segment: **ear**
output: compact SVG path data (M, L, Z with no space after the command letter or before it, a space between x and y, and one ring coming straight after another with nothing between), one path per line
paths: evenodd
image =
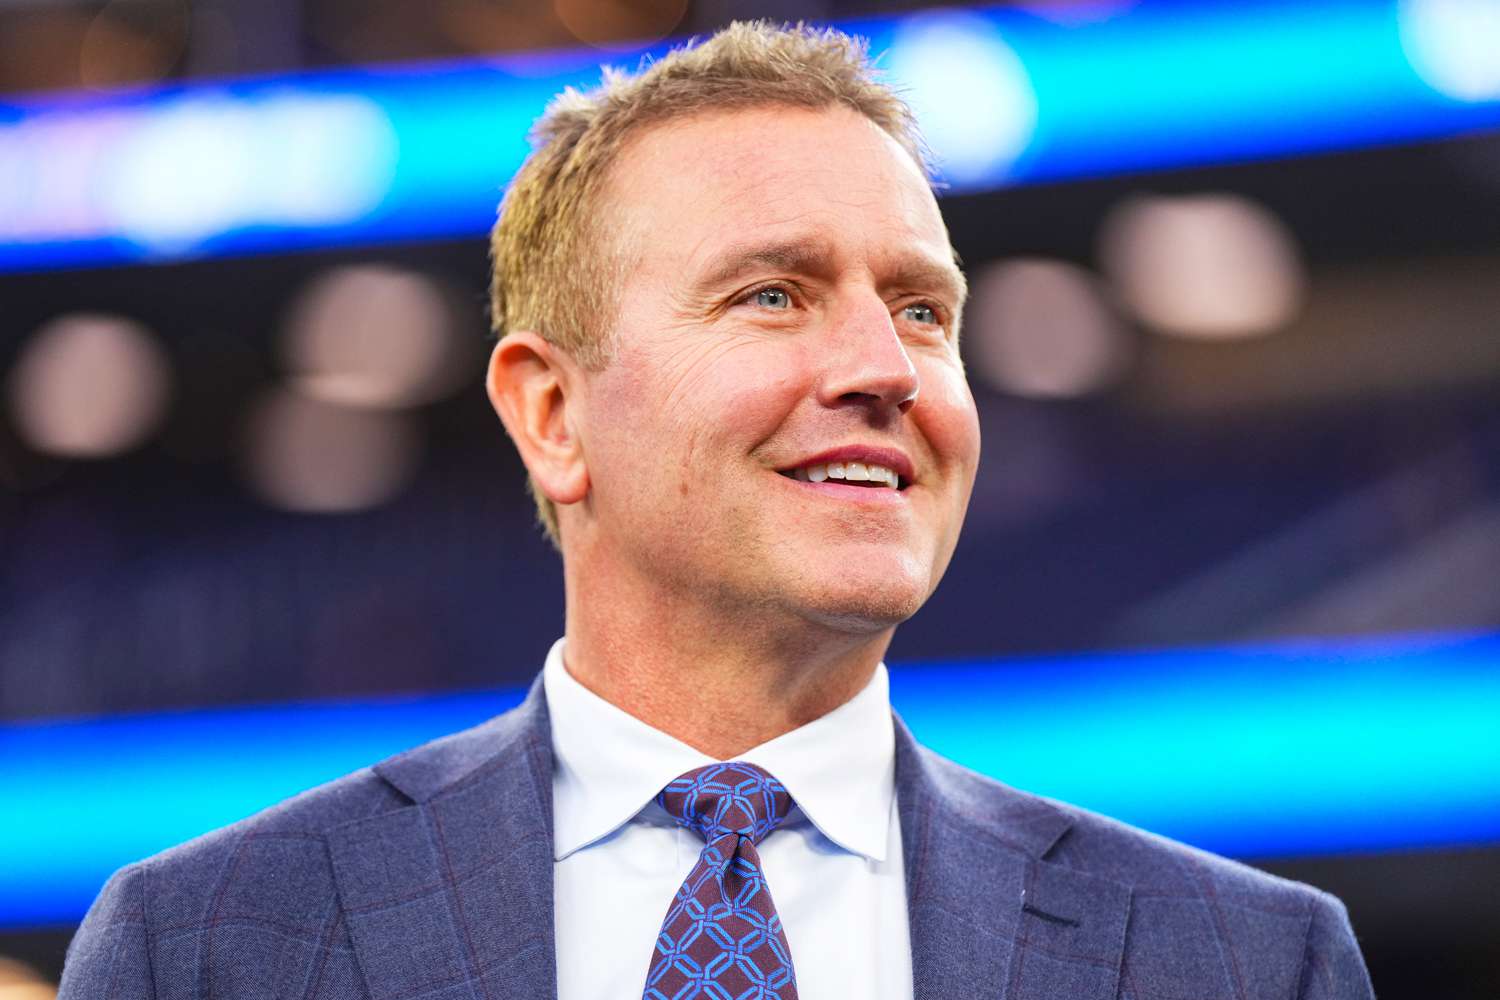
M532 331L515 331L499 339L492 353L485 382L490 400L515 445L537 488L556 504L574 504L585 498L590 484L582 446L574 425L581 400L577 398L582 386L581 371L571 356Z

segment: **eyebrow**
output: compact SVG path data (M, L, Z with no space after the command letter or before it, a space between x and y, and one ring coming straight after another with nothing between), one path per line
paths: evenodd
M893 270L891 283L902 287L920 290L929 290L947 295L951 308L960 312L967 298L967 283L962 271L957 265L955 253L953 262L945 265L932 260L924 254L906 257L897 263Z
M732 246L712 264L698 284L702 288L719 287L752 272L767 270L814 275L823 274L830 270L829 261L834 255L831 244L819 239L806 238L777 242ZM946 294L955 309L961 308L967 296L967 283L956 262L944 264L916 254L902 258L890 271L885 283L913 289L929 290Z
M831 246L823 241L809 238L779 242L733 246L718 258L699 283L703 287L715 287L732 281L746 274L762 270L771 270L809 274L828 271L828 260L833 256Z

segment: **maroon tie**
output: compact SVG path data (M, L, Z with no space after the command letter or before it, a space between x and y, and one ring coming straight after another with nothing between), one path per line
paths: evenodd
M785 787L764 770L744 762L727 762L695 769L670 782L655 799L679 824L697 832L706 842L698 861L676 893L659 932L644 992L644 1000L795 1000L797 993L790 951L764 875L756 844L784 820L793 803Z

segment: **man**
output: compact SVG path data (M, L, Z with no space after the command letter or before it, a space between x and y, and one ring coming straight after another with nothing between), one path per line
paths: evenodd
M490 398L526 463L542 517L565 562L566 630L523 706L480 727L411 751L122 872L106 887L71 949L64 997L509 997L1094 998L1367 998L1371 989L1342 907L1329 896L991 782L924 751L890 713L882 658L894 630L931 595L955 546L979 452L977 420L956 347L964 289L904 105L874 79L859 47L840 34L739 25L590 94L565 93L538 124L536 151L509 191L493 236L495 346L487 381Z

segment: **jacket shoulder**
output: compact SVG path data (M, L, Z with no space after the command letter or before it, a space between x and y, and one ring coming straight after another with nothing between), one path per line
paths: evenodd
M1306 913L1313 902L1329 896L1310 886L1268 874L1250 866L1147 831L1087 809L1017 789L973 771L922 748L927 777L936 783L945 799L960 809L969 820L993 831L1000 839L1017 840L1045 861L1128 885L1139 896L1212 895L1223 900Z
M1313 887L1271 874L1254 867L1072 805L1052 803L1070 816L1072 824L1052 852L1051 860L1129 884L1137 897L1201 896L1236 905L1256 906L1270 911L1308 914L1313 905L1328 895Z
M535 736L538 702L534 696L520 706L470 728L435 739L301 793L239 821L180 844L136 864L148 877L153 902L178 888L190 893L223 880L296 886L299 880L328 869L326 838L336 828L425 801L504 756L508 749ZM180 914L192 912L176 906L171 911ZM255 858L265 858L265 870Z
M233 892L236 886L251 888L263 902L256 909L273 908L279 913L307 911L318 897L332 897L332 878L325 842L326 833L337 826L405 806L409 801L371 768L367 767L302 793L232 824L200 836L139 862L150 908L180 923L198 916L205 921L213 918L213 899Z
M332 931L337 901L325 839L326 830L345 822L398 807L405 799L367 767L234 823L122 868L106 883L70 944L60 991L62 1000L100 996L199 995L204 969L217 968L227 953L251 954L265 948L272 939L308 952L345 949Z
M209 962L199 948L211 935L216 942L242 936L246 948L251 940L293 942L306 949L347 948L347 929L342 926L329 839L338 829L425 802L490 767L510 751L536 742L544 711L533 697L521 706L470 729L437 739L299 794L269 808L121 869L105 884L70 946L63 984L65 997L105 995L98 983L151 982L154 968L159 987L164 969L177 978ZM123 995L152 995L144 988Z
M1130 885L1131 913L1123 970L1128 986L1147 994L1181 995L1181 989L1207 982L1218 982L1225 996L1373 1000L1369 975L1343 903L1322 890L1124 824L1085 810L1059 805L1073 814L1074 823L1052 852L1052 861Z
M1026 846L1037 861L1108 880L1129 890L1130 914L1124 947L1124 995L1198 995L1208 983L1218 983L1223 996L1263 996L1368 1000L1372 997L1368 976L1343 904L1329 893L1141 829L1076 806L1014 789L932 754L924 763L928 776L969 820L995 832L997 839Z

